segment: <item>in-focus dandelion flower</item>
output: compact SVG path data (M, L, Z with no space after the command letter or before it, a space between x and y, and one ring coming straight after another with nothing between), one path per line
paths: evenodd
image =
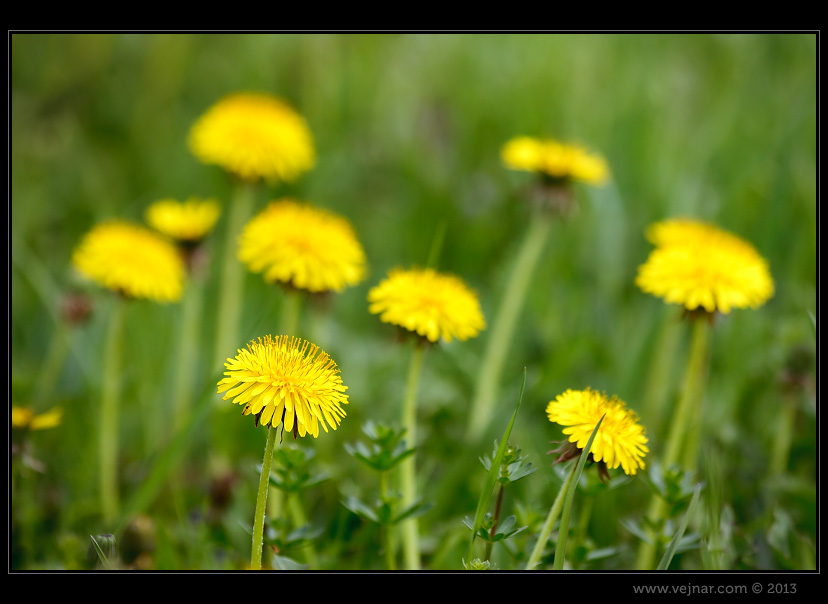
M188 140L191 151L201 161L206 164L217 165L244 180L250 181L263 180L291 182L313 167L315 160L315 151L312 136L304 118L285 102L271 95L260 93L236 93L224 97L204 113L192 127Z
M85 235L73 254L72 263L81 274L103 286L133 298L145 298L160 302L178 301L182 295L185 275L185 267L176 247L161 236L146 228L123 221L108 221L98 225Z
M150 205L146 212L146 219L148 224L157 231L181 243L190 244L199 242L211 232L219 217L221 210L220 206L216 200L192 197L183 202L172 199L162 199Z
M232 399L234 404L244 405L243 414L256 416L257 424L277 426L281 423L287 431L303 437L307 434L318 437L320 424L326 433L329 425L335 431L346 414L342 406L348 403L347 387L343 385L337 364L316 345L296 337L278 336L274 339L269 335L247 344L247 350L240 350L234 359L227 358L225 378L218 382L218 393L225 392L223 400Z
M538 139L526 136L521 136L509 140L501 149L501 159L508 168L537 173L554 182L562 182L575 180L597 185L604 183L609 176L609 170L605 160L602 156L588 151L581 146L565 144L551 139Z
M333 213L288 199L282 199L271 203L261 212L250 220L239 237L238 257L252 273L262 273L267 282L281 282L312 292L341 291L347 286L353 286L364 278L366 270L366 259L364 251L350 223L344 218Z
M28 430L40 430L53 428L59 426L62 420L63 415L63 411L61 407L56 407L48 411L41 414L36 414L31 408L16 406L13 405L11 411L11 425L13 429Z
M752 245L737 236L706 223L687 219L677 219L657 223L648 228L646 237L657 246L650 254L646 262L639 267L635 283L643 291L664 299L666 303L679 304L692 311L700 307L709 313L718 311L726 315L733 308L758 308L774 295L774 285L767 263Z
M381 321L402 327L434 342L441 338L447 342L455 338L462 341L476 336L486 326L476 293L457 277L427 269L394 269L389 272L387 278L370 290L368 296L369 312L380 315Z
M623 401L614 396L610 398L603 394L588 388L580 391L568 389L547 404L546 413L550 421L563 426L563 433L568 435L568 440L581 450L585 447L591 434L601 417L605 416L589 451L596 462L603 462L607 468L613 469L620 466L626 474L633 475L640 469L645 469L644 457L648 450L645 429L639 424L637 414L626 407Z

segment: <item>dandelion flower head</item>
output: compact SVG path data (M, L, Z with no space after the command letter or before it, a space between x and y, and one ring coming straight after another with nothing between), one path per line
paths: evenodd
M501 158L507 168L538 173L554 181L576 180L596 185L602 184L609 178L609 169L603 156L589 152L580 146L566 144L550 139L539 139L526 136L521 136L509 140L501 149Z
M282 100L268 94L247 92L228 95L207 110L193 125L188 140L191 151L202 163L217 165L244 180L255 181L260 179L289 182L294 180L314 166L315 152L312 136L304 118Z
M288 199L271 202L262 212L252 218L244 228L239 239L238 257L252 273L262 273L267 282L281 282L312 292L341 291L347 286L353 286L364 278L366 270L366 259L364 251L350 223L344 218L333 213Z
M644 264L639 267L635 283L643 291L664 299L667 303L683 305L688 311L701 307L709 313L718 311L726 315L733 308L758 308L774 294L774 283L767 263L751 244L733 234L706 223L687 219L675 219L657 223L647 228L647 238L656 245Z
M218 220L221 210L217 201L213 199L203 199L192 197L183 202L172 199L162 199L152 204L146 211L146 219L148 224L157 231L179 242L186 243L195 243L201 240L209 234Z
M223 400L232 399L234 404L244 405L243 414L257 416L257 423L276 427L281 423L287 431L303 437L307 434L318 437L320 424L326 433L329 425L335 431L346 414L342 406L348 403L347 387L343 385L337 365L326 353L310 342L294 337L269 335L247 344L247 350L238 350L237 356L225 363L225 378L218 382L218 393L224 392Z
M462 341L478 335L486 326L477 295L460 278L428 269L394 269L389 272L387 278L370 290L368 296L369 312L380 315L381 321L402 327L434 342L441 338L447 342L455 338Z
M30 430L40 430L53 428L59 426L62 420L63 415L63 411L61 407L56 407L42 414L36 414L32 409L13 405L11 411L11 425L13 429Z
M73 253L72 263L81 274L107 288L118 291L131 298L144 298L160 302L170 302L179 300L183 292L185 273L184 264L176 247L161 236L146 228L126 222L113 220L99 224L86 234Z
M548 403L546 413L550 421L563 426L563 433L569 436L568 440L582 450L585 447L591 434L601 417L605 416L592 444L590 451L595 461L603 461L607 467L613 469L620 466L626 474L633 475L640 469L645 469L644 457L648 450L645 429L639 424L637 414L626 407L623 401L614 396L610 398L603 394L588 388L580 391L569 389Z

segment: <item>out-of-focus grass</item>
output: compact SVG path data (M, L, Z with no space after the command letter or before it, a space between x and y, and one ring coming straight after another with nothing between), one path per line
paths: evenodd
M678 321L679 311L641 293L632 281L650 249L642 233L649 222L682 214L710 220L752 242L769 263L778 291L766 306L724 316L714 328L702 447L719 455L721 501L733 525L731 567L803 568L816 534L815 334L807 312L816 312L816 34L266 34L11 34L11 403L47 408L60 403L66 411L61 428L29 435L31 453L46 465L44 474L29 471L14 485L11 568L58 568L75 563L88 535L115 530L100 525L96 494L95 432L103 332L110 302L106 294L79 281L70 268L71 251L91 225L110 216L140 221L148 204L162 197L212 196L228 204L232 185L219 169L200 165L184 142L192 122L221 95L239 90L262 90L284 97L306 117L317 143L318 165L297 183L263 189L257 207L278 196L293 195L349 217L367 251L369 279L305 312L306 335L337 360L352 400L340 429L309 443L333 478L307 495L306 509L333 545L321 554L327 564L346 569L382 564L361 553L374 535L339 503L341 495L365 485L364 469L344 453L343 442L359 439L364 421L398 421L408 355L389 328L367 312L366 293L391 267L424 264L441 221L447 225L438 268L459 274L477 290L490 322L529 214L519 194L527 179L500 166L499 148L518 133L579 141L605 155L614 175L608 187L578 189L579 213L553 229L512 342L499 397L503 403L487 437L501 435L527 366L526 392L511 438L543 469L515 485L511 500L544 515L560 483L545 453L560 435L543 415L546 402L565 389L589 386L617 394L641 414L643 425L663 426L676 395L686 347L686 328L674 328L674 344L662 335ZM176 462L185 498L178 502L165 487L144 511L158 527L156 565L169 568L225 568L248 556L249 538L240 525L250 524L264 434L228 404L216 404ZM425 555L458 569L468 534L460 519L473 512L484 476L479 450L461 439L487 333L429 351L421 380L419 476L424 496L437 505L420 520ZM137 491L161 450L154 429L170 409L178 307L135 302L128 308L122 419L122 499ZM95 307L89 323L74 329L65 364L49 400L33 400L56 326L61 294L88 291ZM649 492L641 479L596 496L589 533L597 548L635 544L618 520L641 514ZM246 275L241 341L278 331L282 296L257 275ZM208 281L196 391L209 393L222 368L209 366L214 333L217 274ZM795 406L790 455L781 475L767 476L782 405ZM216 524L205 523L211 481L235 475L229 507ZM804 356L802 380L790 386L785 369L795 355ZM593 568L625 568L632 557L623 554L593 563ZM210 244L214 257L225 250L221 222ZM699 556L679 553L673 563L701 568ZM664 431L650 430L652 458L657 459Z

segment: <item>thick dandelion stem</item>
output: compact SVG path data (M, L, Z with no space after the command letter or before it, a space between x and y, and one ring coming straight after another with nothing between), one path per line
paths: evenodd
M525 570L534 570L539 562L550 535L555 522L560 514L566 495L571 483L577 467L577 464L573 462L571 471L569 472L556 497L545 521L538 539L526 565Z
M298 328L301 311L302 292L294 289L286 289L282 304L280 323L280 327L283 334L289 337L295 336ZM274 486L270 486L271 491L268 502L268 512L272 517L276 517L283 505L286 503L281 490Z
M117 474L119 439L120 375L122 364L122 344L126 301L118 296L113 302L106 339L102 384L102 396L99 423L99 455L101 508L105 524L112 522L118 514L119 502L117 486L118 481Z
M676 411L673 416L667 439L667 446L662 462L665 468L680 462L683 452L687 461L687 451L694 453L701 422L701 403L705 377L710 324L704 317L693 321L691 346L680 399ZM686 469L694 472L696 463L694 458Z
M492 418L503 366L507 354L510 341L527 293L528 287L549 233L553 218L549 213L539 213L531 222L506 286L504 296L496 315L484 353L477 381L475 394L470 410L467 434L471 442L475 442L482 437Z
M251 559L251 569L258 570L262 568L263 537L265 513L269 487L269 479L271 471L277 429L270 424L268 428L268 433L261 473L256 505L253 528Z
M236 348L244 280L243 267L236 254L236 245L237 239L251 213L254 200L254 186L250 183L238 183L227 223L225 236L222 272L222 281L219 288L219 297L217 314L218 324L215 344L214 365L221 366L229 354Z
M183 428L189 416L190 411L196 366L197 352L199 348L199 331L203 301L203 285L199 279L194 278L190 280L184 294L182 302L177 369L172 391L172 400L174 417L173 428L176 433Z
M695 458L702 414L700 409L705 380L708 351L710 325L706 318L696 318L692 323L692 337L680 398L672 417L664 454L660 463L665 471L682 460L685 471L694 472L696 464ZM650 543L642 541L639 547L636 568L640 570L650 570L654 569L658 540L657 535L653 535ZM658 494L653 494L646 516L653 522L652 526L659 527L667 511L667 502Z
M406 394L404 400L402 421L410 447L416 448L417 438L417 421L416 404L418 384L422 364L424 345L418 342L413 350L408 374ZM418 522L416 517L402 522L403 551L406 568L410 570L420 570L420 552ZM416 488L416 452L401 462L400 466L402 494L402 503L404 510L415 503L417 497Z

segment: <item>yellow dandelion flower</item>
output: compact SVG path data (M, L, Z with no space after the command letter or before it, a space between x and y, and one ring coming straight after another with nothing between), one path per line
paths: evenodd
M336 214L288 199L272 202L261 212L250 220L240 235L238 257L254 273L262 272L265 280L269 282L282 282L311 292L342 291L345 287L354 285L364 278L366 269L365 253L348 221Z
M72 263L81 274L108 288L133 298L146 298L161 302L178 301L182 295L185 275L184 264L175 246L147 228L120 221L108 221L97 226L87 233L73 253Z
M183 202L179 202L174 199L162 199L150 205L146 212L146 219L148 224L157 231L179 242L186 243L195 243L203 239L213 228L219 217L221 210L217 201L213 199L203 199L192 197Z
M329 426L335 430L346 413L341 406L348 403L347 387L343 385L336 363L314 344L295 337L278 336L274 339L270 335L247 344L247 350L238 350L237 356L225 363L227 377L218 382L218 393L226 392L223 399L233 398L233 403L244 405L243 414L257 416L257 424L277 426L281 423L287 431L303 437L307 434L318 437L320 424L326 433Z
M42 430L57 427L61 423L63 415L63 411L61 407L56 407L42 414L37 414L29 408L16 406L13 405L11 412L11 426L15 429Z
M581 449L585 447L591 434L601 417L605 416L592 444L590 452L596 462L603 462L609 468L613 469L620 466L627 475L635 475L638 469L645 469L644 456L649 451L644 429L638 422L638 415L615 396L609 398L605 395L588 388L580 391L569 389L548 403L546 413L551 422L564 426L563 433L569 436L569 441Z
M668 303L682 305L690 311L701 307L709 313L717 311L726 314L733 308L758 308L774 294L774 285L767 262L759 254L753 246L735 235L708 224L687 219L658 222L647 229L647 236L657 247L650 254L646 262L639 267L635 282L642 291L662 298Z
M399 326L435 342L440 338L448 342L455 338L462 341L478 335L486 326L477 296L461 279L452 275L443 274L429 268L404 270L396 269L389 271L388 277L368 292L369 312L380 315L381 321Z
M543 140L525 136L520 136L507 141L501 151L501 159L508 168L538 173L555 181L577 180L596 185L604 183L609 175L609 169L603 157L589 152L580 146L565 144L551 139Z
M313 167L315 160L315 151L312 136L304 118L282 100L267 94L257 93L235 93L221 99L199 118L193 126L188 140L191 151L202 163L217 165L244 180L255 181L263 178L269 180L293 181L300 175Z

